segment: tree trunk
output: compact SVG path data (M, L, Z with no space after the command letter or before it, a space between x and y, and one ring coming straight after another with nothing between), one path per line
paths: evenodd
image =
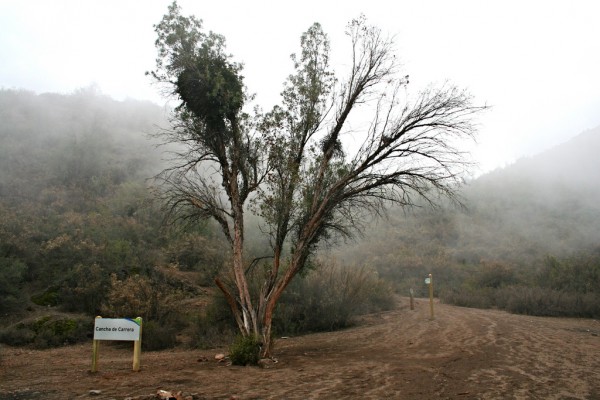
M296 254L288 270L275 285L268 296L263 317L261 321L262 327L261 327L263 347L262 346L261 357L268 358L272 356L273 345L272 338L272 324L273 314L278 301L286 287L287 287L299 270L299 266L303 264L307 253L306 248L302 246L304 242L300 242L301 249Z
M268 302L266 307L265 312L264 318L262 322L262 347L260 357L263 358L268 358L272 357L273 344L272 341L272 321L274 308L276 303Z

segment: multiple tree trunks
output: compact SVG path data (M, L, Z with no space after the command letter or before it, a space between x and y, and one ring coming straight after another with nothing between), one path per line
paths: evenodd
M409 207L419 202L436 206L440 194L453 199L464 170L469 164L464 155L454 144L474 135L472 116L485 107L472 106L469 94L450 86L426 90L413 98L403 98L408 81L408 75L401 75L392 40L384 36L378 28L368 25L364 17L351 21L346 29L352 43L351 67L346 78L337 78L329 66L329 40L319 24L314 24L301 37L301 53L292 56L295 72L285 81L281 104L266 113L256 111L252 118L242 110L248 97L243 81L241 64L235 63L225 51L225 38L212 32L204 33L201 21L193 17L183 17L174 2L161 22L155 26L159 56L153 78L169 86L181 102L173 115L173 130L164 133L166 141L182 145L186 149L176 154L182 162L164 171L157 177L162 183L165 208L174 221L194 221L211 218L218 222L231 248L231 267L215 280L229 303L241 333L262 338L264 358L270 356L273 314L280 296L293 279L304 269L319 245L338 235L349 237L360 230L360 220L367 214L382 213L387 203L394 202ZM248 259L244 246L244 215L248 211L260 218L264 233L270 244L269 257L273 261L265 265L261 275L253 274L254 261ZM353 154L347 154L343 142L345 132L351 129L348 122L359 106L370 105L371 122L368 128L355 134L364 140ZM254 294L248 281L261 278L259 287Z

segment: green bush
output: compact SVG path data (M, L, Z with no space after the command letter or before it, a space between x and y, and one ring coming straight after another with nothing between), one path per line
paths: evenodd
M143 323L142 338L142 348L149 351L160 350L176 347L177 342L176 336L177 330L168 325L162 325L153 321L146 321Z
M204 349L218 347L231 342L234 338L237 331L237 326L231 312L231 310L224 297L219 292L213 296L201 315L196 317L191 332L191 343L193 347Z
M148 277L139 275L134 275L120 281L114 273L111 277L110 290L101 308L102 316L107 317L121 318L126 317L142 317L144 322L142 346L148 350L156 350L174 347L177 343L177 333L186 325L182 314L178 309L179 300L181 300L181 294L166 285L162 285Z
M63 309L73 312L83 312L89 315L96 315L100 312L101 304L105 300L107 292L110 288L110 284L107 271L103 270L98 264L86 265L79 264L69 272L60 289L60 302Z
M394 296L391 287L381 280L373 269L363 268L342 267L333 262L320 263L305 277L297 277L286 290L281 298L274 316L273 329L277 334L296 334L323 331L329 331L346 328L352 324L354 317L366 313L392 309L395 304Z
M586 293L568 292L536 287L512 286L497 294L506 298L506 304L505 309L510 312L521 314L541 316L564 317L579 317L596 318L600 316L600 295L595 293Z
M230 348L229 356L233 365L239 365L243 366L250 365L257 365L260 358L261 343L260 340L253 336L238 336Z
M0 332L0 342L4 343L11 346L25 346L31 344L34 340L36 336L35 332L31 329L20 323L19 325L7 328Z
M0 313L3 313L16 310L22 306L23 302L23 297L21 287L23 280L23 276L27 266L21 260L10 258L0 257Z
M439 297L442 302L455 305L461 307L466 307L486 309L492 308L497 306L495 294L495 289L487 287L475 289L468 287L463 287L459 289L444 289L439 291Z
M59 290L57 287L50 287L43 292L35 294L31 296L31 300L34 304L42 306L56 306L60 303Z
M0 333L0 341L6 344L14 346L20 346L31 345L36 348L44 349L45 348L56 347L69 344L73 344L87 340L93 329L93 320L80 317L70 317L55 315L49 315L28 321L24 321L9 327Z
M523 285L513 285L505 287L497 288L484 287L475 289L468 288L440 291L440 297L443 302L459 306L479 308L496 308L505 310L513 313L538 316L567 317L576 317L597 318L600 314L600 293L582 293L562 291L539 287L535 286L531 287Z

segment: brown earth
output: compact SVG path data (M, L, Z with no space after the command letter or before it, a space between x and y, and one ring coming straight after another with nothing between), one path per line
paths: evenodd
M512 315L501 311L479 310L436 304L434 320L429 320L428 300L417 300L415 310L411 311L405 304L397 310L367 316L353 329L278 340L276 344L276 362L266 368L233 366L214 360L214 355L224 349L206 351L181 349L142 353L142 370L132 373L132 351L102 343L98 373L90 374L91 344L40 351L3 347L0 352L0 399L62 399L95 398L100 399L149 398L160 389L194 394L194 399L356 399L600 399L600 321L585 319L546 318ZM93 396L90 390L101 391Z

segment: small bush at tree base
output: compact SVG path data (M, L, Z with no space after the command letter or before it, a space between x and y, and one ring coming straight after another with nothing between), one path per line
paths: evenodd
M253 336L238 336L236 340L231 347L229 356L231 360L232 364L245 366L248 365L257 365L260 358L260 354L261 344L260 340Z

